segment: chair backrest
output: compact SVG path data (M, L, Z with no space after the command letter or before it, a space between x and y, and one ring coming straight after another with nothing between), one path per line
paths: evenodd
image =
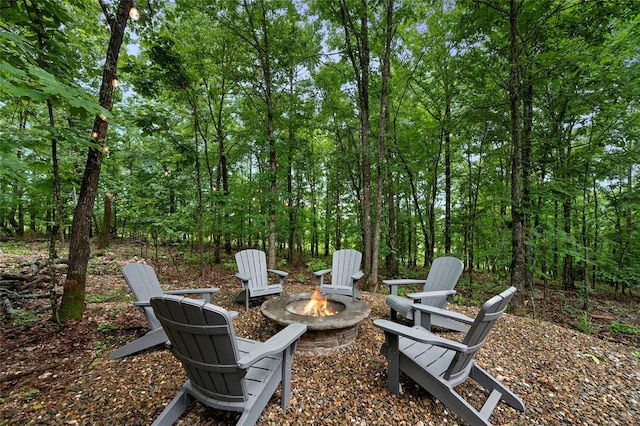
M247 284L249 288L260 288L268 286L268 276L266 258L265 252L257 249L248 249L237 252L235 256L238 272L243 275L250 276L251 278Z
M433 261L424 286L423 291L432 291L453 290L463 272L464 266L461 260L454 257L447 256L437 258ZM447 302L447 296L440 297L429 297L428 305L444 308Z
M155 296L161 296L163 292L154 269L152 266L140 263L130 263L125 265L122 272L126 282L134 295L137 301L148 301ZM152 330L161 326L150 307L143 308Z
M356 250L350 249L342 249L334 252L333 254L332 261L331 284L335 286L343 286L351 288L353 285L352 275L359 271L361 265L362 253Z
M468 374L467 369L478 349L482 346L486 339L489 332L499 317L503 314L516 291L516 287L511 287L485 302L462 342L471 349L466 353L457 353L445 374L445 380L454 379L459 376Z
M244 402L248 398L243 379L244 372L237 367L238 352L232 318L226 310L201 300L172 295L151 298L151 304L171 343L171 351L182 364L192 385L204 394L213 398L230 402Z

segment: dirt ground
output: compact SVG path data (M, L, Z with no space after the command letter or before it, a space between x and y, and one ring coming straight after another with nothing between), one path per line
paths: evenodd
M198 271L172 252L161 253L158 260L134 245L118 245L91 258L87 283L87 300L84 319L60 326L52 322L48 298L29 298L13 306L20 314L11 318L4 314L0 328L0 425L33 424L150 424L186 380L179 363L162 347L120 360L108 360L109 353L147 331L144 317L132 305L133 299L120 272L125 263L143 261L154 266L164 288L219 287L222 291L214 297L216 304L240 312L235 324L238 335L263 341L274 332L259 312L259 303L255 303L247 313L233 300L240 288L232 262L207 267L201 282ZM578 296L550 288L544 299L541 294L519 315L505 314L476 358L481 364L521 396L528 409L522 414L501 403L490 420L495 424L635 424L640 413L640 335L611 331L612 321L640 328L640 296L593 296L587 334L580 332L575 313L580 304ZM364 300L372 309L371 317L360 325L357 343L328 357L295 356L291 404L282 411L278 391L257 424L459 424L461 420L405 376L402 381L403 393L397 397L386 390L386 360L378 353L384 337L370 320L388 316L383 294L365 293ZM46 258L46 245L33 243L22 255L12 255L0 247L0 272L19 273L35 260ZM235 415L195 405L179 420L183 424L227 424L235 422ZM315 279L310 271L300 269L291 271L285 283L285 293L312 291ZM482 396L474 386L465 384L462 391L475 403ZM477 307L452 305L452 309L473 315ZM46 294L48 285L43 282L31 295Z

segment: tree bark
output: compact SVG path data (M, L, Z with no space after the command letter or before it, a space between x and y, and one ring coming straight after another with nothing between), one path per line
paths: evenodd
M518 8L517 0L510 0L510 62L509 91L511 118L512 152L511 165L511 204L512 226L512 245L511 284L518 289L518 294L521 295L525 281L525 258L522 201L520 181L522 161L522 145L519 114L520 92L519 69L519 49L517 37L519 32L517 16ZM513 304L517 307L522 299L520 296L514 299Z
M61 322L65 322L76 319L82 319L85 296L87 266L90 254L90 243L89 238L91 221L99 178L106 135L108 126L107 121L99 116L95 117L92 135L94 145L89 148L82 183L74 213L69 244L69 261L61 303L54 318ZM130 9L134 0L120 0L115 17L105 13L111 28L111 33L107 51L99 97L99 102L101 106L110 111L113 105L113 80L116 76L117 64ZM106 8L103 2L99 0L105 12Z
M103 249L109 246L109 237L111 229L112 219L112 206L113 194L109 193L105 193L104 204L104 209L103 222L99 232L97 242L97 246L99 249Z
M378 172L375 212L376 217L375 224L375 230L373 238L371 273L364 287L365 290L373 290L377 292L378 288L378 268L382 213L382 204L384 180L388 174L384 173L385 155L386 151L385 146L385 141L387 137L388 123L388 95L389 89L388 84L390 77L390 64L391 42L394 34L393 17L394 0L386 0L386 14L385 47L382 68L382 81L380 107L377 160L377 174Z
M340 0L340 15L345 33L345 41L347 53L354 72L357 87L358 107L360 126L360 138L362 165L362 197L361 201L362 209L362 226L364 265L363 264L364 282L368 284L372 269L373 243L372 222L371 175L369 97L369 86L370 56L368 30L368 0L361 0L360 9L360 29L356 28L346 1ZM352 38L353 36L357 40L355 48Z

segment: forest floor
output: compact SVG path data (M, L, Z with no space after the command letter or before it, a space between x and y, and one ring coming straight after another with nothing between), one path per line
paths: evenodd
M147 331L144 316L132 306L133 299L121 274L122 266L131 261L153 264L164 288L179 288L213 286L221 288L212 301L239 314L234 323L238 335L263 341L274 333L255 302L248 313L233 300L240 289L232 262L206 267L204 281L193 281L199 274L196 269L167 253L156 260L141 255L139 246L119 245L92 257L89 266L85 318L62 326L52 323L48 298L24 299L12 320L3 315L0 329L0 425L46 424L105 425L120 424L139 425L151 423L178 391L186 377L177 360L162 347L118 360L108 360L109 353ZM596 294L592 294L589 322L576 322L581 305L579 295L550 286L545 293L538 291L519 315L505 314L498 322L475 360L520 396L527 407L523 414L501 403L490 418L494 425L635 425L640 415L640 334L623 334L640 328L640 296L632 295ZM282 410L278 390L265 409L257 425L303 424L408 425L462 424L462 420L405 376L401 377L402 393L397 396L387 392L386 359L378 352L385 337L371 320L389 316L382 294L364 292L364 301L372 308L370 318L359 325L357 341L329 356L295 355L293 370L291 404ZM0 245L0 272L17 274L35 260L47 258L45 243L29 243L19 254ZM233 424L238 416L196 404L181 417L179 424ZM305 269L290 270L285 283L285 294L313 291L315 281L312 273ZM467 381L458 390L475 405L481 404L482 391ZM459 286L460 300L477 300L484 296L477 288L472 298L465 286ZM473 316L478 306L450 303L450 308ZM488 283L485 289L487 298L504 288Z

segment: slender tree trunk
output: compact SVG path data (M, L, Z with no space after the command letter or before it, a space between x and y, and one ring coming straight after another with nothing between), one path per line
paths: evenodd
M533 126L533 104L534 88L529 73L525 73L526 82L523 99L523 124L522 147L522 209L523 231L523 242L528 240L531 227L531 208L533 204L531 197L531 169L532 143L531 138ZM525 280L523 284L526 288L531 289L533 285L533 272L535 268L535 258L534 247L530 244L523 244L525 252Z
M385 271L388 276L397 276L399 271L398 251L399 247L399 242L397 228L397 219L398 221L397 212L398 209L394 187L396 183L393 176L388 176L386 186L388 214L388 231L387 235L388 253L385 259Z
M55 206L54 210L53 225L50 232L49 255L50 285L50 301L53 317L56 322L58 321L58 299L57 294L58 278L55 267L55 260L57 257L57 240L61 235L62 225L61 221L62 215L61 185L57 152L57 137L52 136L51 142L52 158L52 173L54 193L54 200ZM51 100L47 99L47 105L51 134L55 136L55 123L53 109Z
M104 209L103 222L98 234L97 243L97 249L103 249L109 246L109 236L111 230L112 216L112 206L113 194L109 193L105 193L104 202Z
M325 209L324 207L325 215L324 226L323 245L324 255L328 256L329 251L330 235L330 225L333 212L332 205L333 198L329 188L329 184L327 181L325 192ZM314 217L317 212L317 208L314 212ZM319 246L317 250L318 251L317 255L319 255Z
M57 313L54 317L61 322L82 318L85 296L87 268L90 252L90 244L89 240L91 220L94 206L102 161L103 149L107 132L107 121L96 115L93 126L92 139L97 145L89 148L81 187L73 219L69 244L69 257L68 268L63 293L62 300ZM102 82L99 95L99 104L110 111L113 105L113 80L116 76L117 64L127 22L133 0L119 0L117 11L114 16L105 13L111 28L111 34L107 50L106 59L103 69ZM105 12L107 7L99 0Z
M390 65L391 43L394 35L393 16L394 0L387 0L386 5L386 31L385 48L382 67L382 80L379 123L378 133L377 162L377 171L378 175L377 184L375 216L376 216L372 248L372 256L371 273L364 288L368 290L372 289L377 293L378 287L378 269L382 214L382 204L384 181L387 177L385 165L385 141L387 137L388 124L388 97L390 73Z
M294 260L295 231L296 231L295 214L293 203L293 152L295 145L295 132L293 120L289 120L288 125L287 168L287 201L288 225L288 236L287 258L290 262ZM289 95L293 100L294 92L294 77L292 71L289 75ZM314 242L317 247L317 231L314 213L314 226L312 232ZM292 107L289 113L292 118L295 114ZM315 196L313 182L312 184L312 198ZM313 206L315 214L315 200L313 200Z
M267 137L269 145L269 166L270 178L268 208L268 245L267 264L269 268L275 268L276 264L276 214L277 192L277 162L275 128L275 113L274 102L272 93L273 87L271 61L270 40L268 34L267 21L268 17L261 13L260 29L254 25L247 1L245 0L242 5L246 11L251 27L252 33L255 43L255 47L263 76L264 94L263 92L266 109L266 125ZM266 9L261 1L260 6L262 10Z
M451 173L451 133L449 128L451 121L451 108L448 94L447 93L446 101L444 122L445 154L444 158L445 162L445 223L444 230L445 254L451 253L452 246L451 231L451 188L452 184Z
M519 290L517 294L521 295L525 282L525 268L524 237L521 186L520 185L522 162L522 145L519 113L520 93L519 70L519 50L517 37L519 32L518 23L518 0L510 0L510 64L509 91L511 118L512 151L511 164L511 204L512 226L512 252L511 275L511 284ZM518 307L522 302L522 296L518 296L513 304Z
M336 189L334 194L335 196L336 214L335 237L335 249L338 250L342 249L342 208L340 198L340 187L341 189L339 178L340 178L338 168L336 168ZM325 248L325 256L329 256L328 247L327 245Z
M347 53L353 69L357 88L358 106L360 125L360 138L362 165L361 171L362 175L362 228L364 264L363 268L365 288L369 285L369 278L372 272L372 254L373 243L372 220L371 177L369 95L370 56L368 30L368 0L361 0L359 22L359 32L356 28L346 0L340 0L340 15L345 33L345 41ZM357 42L354 48L352 37L356 38Z

